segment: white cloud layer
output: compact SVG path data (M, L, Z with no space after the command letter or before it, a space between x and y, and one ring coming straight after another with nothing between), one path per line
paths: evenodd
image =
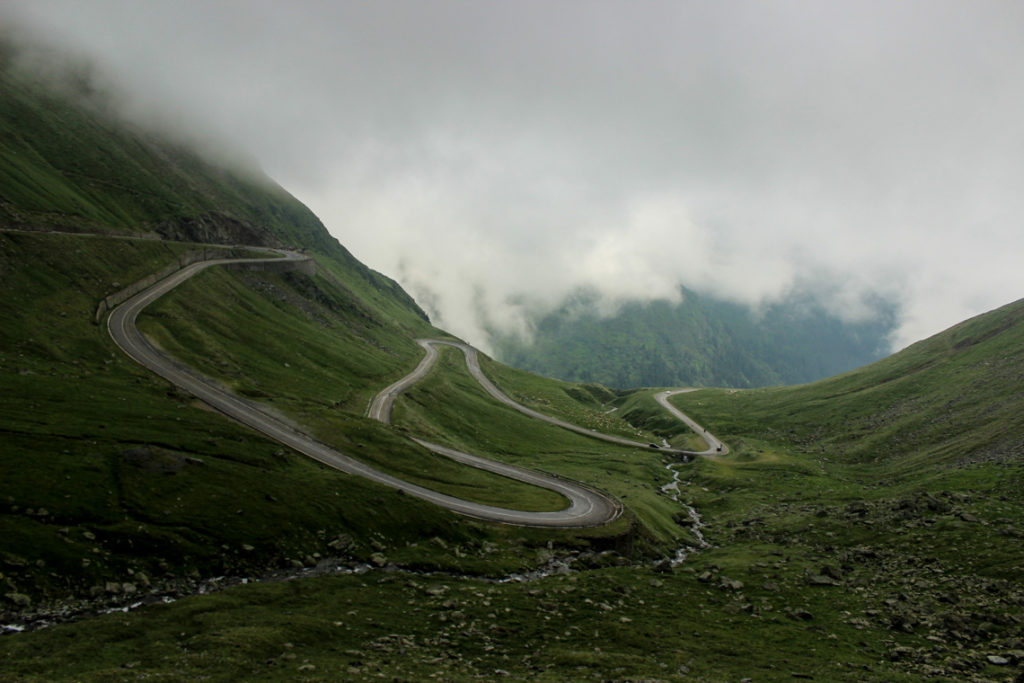
M599 292L609 308L629 298L676 297L679 284L757 305L811 280L836 311L862 316L865 297L878 293L902 305L896 348L1024 295L1024 186L1024 4L927 1L899 2L514 2L235 2L8 0L0 17L85 50L131 94L128 103L137 117L153 120L244 149L321 217L331 231L363 261L397 278L450 330L484 345L489 325L529 333L530 315L582 287Z

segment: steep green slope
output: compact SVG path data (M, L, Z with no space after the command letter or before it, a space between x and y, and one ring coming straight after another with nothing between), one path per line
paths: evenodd
M43 82L18 61L13 48L0 49L0 139L2 146L0 219L7 225L135 234L154 232L199 240L203 222L251 242L266 243L282 241L324 248L328 243L310 212L268 180L211 165L181 145L173 144L118 120L101 92L96 92L87 68L69 66L51 81Z
M756 314L745 306L684 290L684 300L676 305L665 301L627 303L611 317L599 314L588 296L577 297L538 321L533 341L526 343L517 338L497 336L496 355L510 365L571 381L594 382L621 388L644 386L711 386L750 387L808 382L839 373L881 358L894 322L893 312L881 304L874 320L858 323L845 322L805 295L773 304Z
M97 92L88 68L67 61L43 79L23 65L13 47L0 35L0 225L9 228L151 236L194 242L286 246L307 249L321 258L321 265L354 294L403 324L418 325L413 316L426 321L426 316L394 281L364 266L333 238L310 210L255 168L209 161L187 147L155 132L140 129L117 117L113 103L103 92Z

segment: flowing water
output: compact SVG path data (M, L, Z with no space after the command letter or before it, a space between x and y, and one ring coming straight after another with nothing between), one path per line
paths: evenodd
M680 489L681 479L677 467L679 463L669 463L665 468L672 472L673 477L671 481L660 488L662 492L668 494L673 501L680 503L687 512L692 522L691 530L698 542L698 546L684 545L677 549L674 556L669 562L672 567L678 566L692 553L711 547L710 543L705 538L702 531L705 525L696 509L680 500L681 493Z

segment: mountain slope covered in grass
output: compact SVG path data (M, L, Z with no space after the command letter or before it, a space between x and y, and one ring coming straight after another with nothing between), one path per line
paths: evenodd
M57 64L44 80L32 70L33 60L27 60L0 34L0 207L0 224L8 228L155 237L179 241L297 247L325 257L324 267L357 295L402 318L409 314L395 309L397 303L425 320L425 314L394 281L364 266L329 234L317 217L304 205L256 169L236 163L211 162L184 144L129 123L119 116L109 96L97 90L90 69L48 54Z
M761 424L760 437L789 443L812 452L822 452L847 463L876 463L904 467L909 471L986 462L999 463L1019 460L1024 452L1024 300L1020 300L962 323L878 362L821 382L790 389L763 389L749 392L708 394L701 405L694 406L690 398L679 399L698 415L714 418L726 433L737 424Z
M1011 304L867 367L807 386L756 390L700 390L672 400L729 443L730 455L679 463L662 450L618 447L542 424L494 401L467 375L459 353L446 349L434 371L397 402L393 429L363 417L371 396L411 370L423 355L414 338L441 335L392 281L360 265L291 199L262 180L242 179L148 133L122 126L64 92L5 70L0 109L25 114L2 119L4 150L18 150L0 159L0 320L0 627L77 616L75 621L0 637L0 679L25 681L167 679L486 680L509 677L542 680L1015 680L1024 670L1021 611L1024 607L1024 431L1022 398L1024 304ZM138 324L155 343L200 371L371 465L477 501L542 506L555 503L437 458L406 437L416 434L491 457L584 481L613 493L627 508L622 518L600 530L543 530L479 523L316 464L224 418L125 358L93 319L98 300L202 245L174 239L134 239L165 225L210 227L187 237L306 247L319 266L316 275L210 269L152 305ZM548 379L483 359L483 369L508 395L541 411L600 431L691 448L700 439L657 408L653 389L622 392ZM97 611L166 599L177 601L99 615Z

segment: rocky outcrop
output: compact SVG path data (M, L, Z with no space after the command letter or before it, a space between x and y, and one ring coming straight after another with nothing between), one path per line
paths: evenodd
M279 248L284 246L274 234L267 229L235 218L221 212L208 212L195 217L181 218L162 222L155 226L155 230L163 239L208 244L227 244L272 247Z

